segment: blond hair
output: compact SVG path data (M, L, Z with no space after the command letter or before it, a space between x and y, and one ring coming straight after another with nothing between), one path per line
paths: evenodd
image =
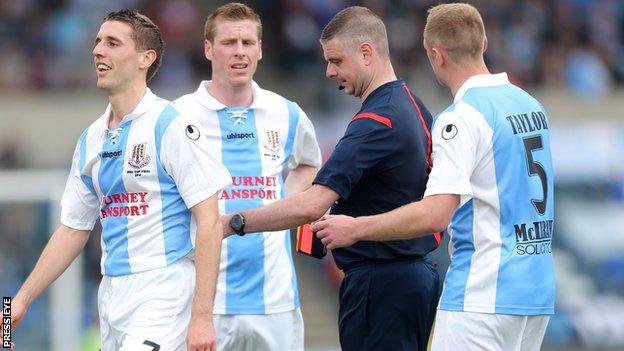
M463 3L454 3L452 4L442 4L429 9L426 23L424 31L424 44L427 49L434 47L439 47L446 51L453 62L460 64L477 59L484 53L485 33L482 17L474 6Z
M228 3L218 8L209 15L205 23L204 34L205 38L211 42L213 41L216 33L216 21L220 19L235 21L250 20L257 23L257 29L258 39L262 39L262 26L260 16L250 7L241 3Z
M362 43L367 42L373 45L381 56L389 57L388 39L385 26L380 17L367 8L359 6L353 6L344 9L334 16L334 17L325 27L322 32L320 40L322 44L334 38L338 38L343 45L347 45L355 50Z

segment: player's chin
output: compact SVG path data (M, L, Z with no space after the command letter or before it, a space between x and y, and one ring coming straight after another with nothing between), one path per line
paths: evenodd
M230 82L231 85L236 87L239 86L241 87L250 84L252 80L252 76L248 74L240 74L233 77L231 77Z
M105 90L109 88L110 86L110 82L104 78L100 77L98 77L96 84L96 85L99 89L103 89Z

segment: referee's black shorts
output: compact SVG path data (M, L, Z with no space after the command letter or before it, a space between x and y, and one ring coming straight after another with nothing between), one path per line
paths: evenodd
M340 290L339 331L342 351L402 351L426 350L429 335L434 318L439 296L439 274L427 258L418 258L409 260L364 264L346 271Z

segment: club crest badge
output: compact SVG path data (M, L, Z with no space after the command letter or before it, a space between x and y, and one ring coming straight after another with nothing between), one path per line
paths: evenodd
M275 154L279 152L280 146L279 133L276 131L271 130L266 132L266 137L264 143L264 147L266 150Z
M266 131L265 136L263 143L264 150L263 155L272 161L276 161L280 159L280 150L281 146L279 133L278 131L270 130L271 131Z
M139 169L145 167L151 160L149 155L146 155L146 142L142 143L138 143L133 146L131 156L128 163L132 168Z

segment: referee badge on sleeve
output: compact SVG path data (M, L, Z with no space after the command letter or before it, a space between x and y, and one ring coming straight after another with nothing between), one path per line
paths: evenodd
M190 139L194 141L198 140L199 139L201 134L198 128L195 126L191 124L190 124L186 126L185 131L186 136Z

